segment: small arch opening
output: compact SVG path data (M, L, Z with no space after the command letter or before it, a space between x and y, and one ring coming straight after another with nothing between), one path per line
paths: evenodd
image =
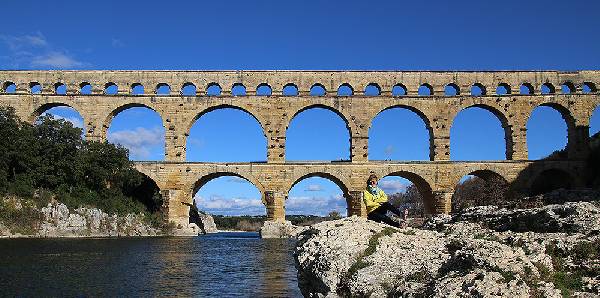
M116 95L118 92L118 87L115 83L109 82L110 83L106 83L104 89L104 94L109 95Z
M65 95L67 90L65 84L59 82L54 85L55 94L61 95Z
M364 95L369 96L379 96L381 93L381 89L379 85L375 83L371 83L366 86L364 91Z
M449 83L451 84L447 84L444 88L444 91L446 96L456 96L460 94L460 93L458 85L457 85L453 83Z
M534 94L534 88L532 84L528 83L522 83L520 87L520 94L523 95L530 95Z
M81 84L80 82L79 89L80 87L79 93L83 95L88 95L92 93L92 86L90 83L86 82L82 82Z
M421 85L418 90L418 95L421 96L429 96L433 95L433 90L432 86L426 83L425 83Z
M583 93L593 93L597 92L597 89L595 84L590 82L584 82L582 88Z
M171 89L169 85L165 83L159 83L156 88L156 92L155 90L156 95L161 95L163 96L170 95L171 91Z
M474 96L481 96L486 95L486 91L485 86L480 83L476 83L472 85L471 90L471 95Z
M561 90L563 94L571 94L576 92L576 88L574 84L572 82L566 81L561 86Z
M186 96L195 96L196 94L197 89L195 85L193 83L189 82L188 82L184 84L183 85L181 91L181 95Z
M344 83L338 87L337 94L337 96L352 96L354 93L354 91L351 85L347 83Z
M600 132L600 105L598 105L594 110L590 118L589 135L591 137Z
M392 91L392 96L396 96L396 97L400 96L404 96L407 95L407 89L404 85L400 84L397 84L393 86Z
M298 88L295 84L291 83L285 85L282 91L282 94L285 96L298 96L299 92L298 93Z
M511 90L510 85L509 85L506 83L501 83L497 86L496 90L496 94L499 95L509 95L511 94Z
M246 96L246 88L243 84L239 83L235 83L232 87L232 89L231 91L233 96Z
M313 96L325 96L326 94L326 90L324 86L320 84L317 83L312 86L310 90L310 95Z
M136 95L142 95L145 93L144 90L144 86L140 83L133 83L131 87L131 94Z
M541 94L547 95L548 94L554 94L555 92L555 86L550 83L545 83L540 87Z
M221 86L217 83L210 83L207 87L206 91L206 95L209 96L217 96L221 95L222 90Z
M16 91L16 84L12 82L8 81L4 83L2 87L2 91L5 93L15 93Z
M271 86L265 83L263 83L258 86L257 85L256 94L259 96L271 96L272 94L272 90Z
M31 82L29 85L30 90L31 94L40 94L42 90L42 87L40 83L36 82Z

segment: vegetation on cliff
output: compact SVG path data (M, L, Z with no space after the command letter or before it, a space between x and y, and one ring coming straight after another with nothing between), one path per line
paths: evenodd
M12 108L0 108L0 196L21 198L34 203L39 207L47 205L52 199L62 202L70 208L87 207L98 208L108 213L126 214L131 213L146 213L150 222L157 225L161 223L159 210L162 200L153 182L135 169L128 157L128 149L105 142L95 142L82 139L82 130L73 126L70 122L60 119L55 119L50 115L39 117L34 126L19 120ZM4 203L0 207L3 213L18 210ZM25 217L15 215L10 217L13 221Z

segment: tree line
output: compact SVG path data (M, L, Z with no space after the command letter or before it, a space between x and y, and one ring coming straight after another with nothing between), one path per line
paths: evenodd
M120 145L84 140L82 136L82 129L73 126L70 122L47 115L39 117L33 125L22 121L17 117L13 108L0 108L0 196L12 196L34 200L41 205L45 205L52 199L59 201L71 208L83 206L99 208L106 212L119 214L136 213L158 214L162 201L157 187L149 178L137 171L128 156L128 150Z

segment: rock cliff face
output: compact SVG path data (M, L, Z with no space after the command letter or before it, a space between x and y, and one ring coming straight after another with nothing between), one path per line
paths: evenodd
M79 208L75 210L69 210L66 205L59 203L51 203L41 209L40 223L36 225L30 234L25 235L13 232L8 228L0 224L0 237L101 237L124 236L156 236L162 234L162 231L145 223L142 215L130 214L124 216L110 215L98 209L90 208Z
M598 203L579 202L547 206L535 209L507 210L490 207L475 207L456 217L444 216L430 220L425 226L430 229L402 228L398 229L357 217L320 223L299 234L295 255L299 286L304 296L309 297L365 296L382 297L488 297L496 296L532 297L560 297L564 295L587 297L597 297L600 293L600 207Z

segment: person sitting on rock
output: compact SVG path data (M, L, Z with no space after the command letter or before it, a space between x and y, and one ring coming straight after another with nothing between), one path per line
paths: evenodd
M402 216L400 211L388 202L387 196L381 189L377 187L378 177L372 173L367 180L367 187L363 194L363 199L365 203L368 215L368 219L376 222L383 223L396 227L400 227L400 223L395 221L387 215L388 210L401 218Z

